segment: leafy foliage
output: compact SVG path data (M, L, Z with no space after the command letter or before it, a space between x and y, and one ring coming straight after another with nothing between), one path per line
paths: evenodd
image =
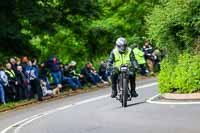
M160 92L163 93L169 92L188 93L194 92L200 90L200 76L199 55L200 21L200 0L166 0L160 5L155 7L151 14L146 17L147 25L148 29L147 33L152 42L155 42L156 46L163 49L166 49L168 58L163 61L161 65L161 71L159 75L159 80Z
M184 53L178 57L178 63L176 64L171 63L166 59L162 62L161 67L162 70L159 75L159 82L160 92L163 93L175 92L180 93L190 93L200 91L200 55L190 55L186 53Z
M28 0L21 0L17 1L13 0L9 0L0 2L2 6L0 7L2 12L0 18L1 18L0 33L1 46L0 51L9 51L7 56L14 55L29 55L29 53L34 53L34 56L38 56L38 58L43 59L47 58L50 54L57 54L62 61L66 62L72 59L79 61L83 61L88 60L92 61L108 55L114 46L116 38L120 36L124 36L127 37L130 43L139 42L139 43L143 42L142 37L145 36L144 16L150 12L158 0L138 1L140 0L80 0L76 1L64 0L36 0L32 1ZM6 46L12 46L13 50ZM7 53L2 53L3 57Z
M156 6L153 11L151 15L146 18L147 22L148 32L149 37L152 41L156 42L156 45L161 48L166 48L169 52L174 51L174 48L180 51L182 51L191 48L194 41L199 37L200 33L200 1L198 0L190 0L192 1L184 0L167 0L169 1L160 6Z

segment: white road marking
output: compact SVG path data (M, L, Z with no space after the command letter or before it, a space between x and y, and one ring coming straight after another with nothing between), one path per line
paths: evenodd
M37 114L26 118L11 125L0 132L1 133L6 133L13 128L16 127L16 129L14 129L14 133L19 133L20 129L26 125L32 122L33 121L48 115L54 113L55 113L59 111L65 110L65 109L81 105L83 104L92 102L106 98L110 96L110 94L106 94L108 95L104 95L96 97L81 101L71 104L61 107L48 111L47 111L43 113ZM153 83L152 83L140 86L135 89L139 89L149 87L156 85L158 84L155 82Z
M165 101L167 102L161 101L155 101L153 100L160 96L160 94L158 94L152 97L147 100L146 101L146 102L154 104L158 104L169 105L189 105L196 104L200 104L200 102L193 102L191 101L183 102L179 101L181 102L175 102Z

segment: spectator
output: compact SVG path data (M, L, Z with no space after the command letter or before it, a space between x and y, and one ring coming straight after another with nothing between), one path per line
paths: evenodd
M152 58L154 66L154 71L157 71L155 72L160 71L160 60L161 62L160 51L158 50L154 50L154 52L152 54Z
M27 98L28 98L27 92L28 93L27 91L28 87L28 81L25 74L24 75L22 67L23 66L19 65L17 67L17 72L16 73L18 85L19 86L18 89L17 98L20 100Z
M48 59L47 67L49 68L54 81L55 86L56 85L61 84L62 78L61 70L60 70L59 66L59 62L57 57L55 56L51 56L49 60Z
M29 60L28 61L28 57L27 56L23 56L21 59L21 64L23 69L23 73L24 72Z
M2 104L6 104L5 99L5 95L3 86L1 82L0 83L0 101Z
M40 101L42 101L42 91L40 85L40 81L38 75L38 70L36 66L35 67L36 63L36 60L33 60L33 62L29 61L28 64L25 69L26 74L30 83L31 89L29 93L29 98L33 98L34 94L37 94L39 102Z
M107 63L104 61L102 61L99 68L99 75L100 75L102 80L107 81L108 81L108 77L107 68Z
M140 69L141 69L140 73L141 75L145 75L145 77L148 73L148 70L146 68L146 62L144 56L144 52L143 52L139 49L137 44L135 44L133 50L135 57L138 63Z
M86 79L86 81L94 85L98 85L96 84L100 83L100 77L96 75L94 69L93 71L93 67L91 63L89 63L91 62L87 63L83 69L81 70L81 74L83 74L85 79Z
M71 61L67 67L68 72L69 76L70 74L72 78L73 77L79 80L79 83L81 79L82 81L83 79L83 75L76 72L76 67L77 63L75 61ZM82 84L80 84L80 85L81 85Z
M69 73L72 77L76 77L78 80L79 78L79 80L81 84L82 87L86 82L84 79L84 76L81 74L76 72L76 68L77 64L75 61L71 61L67 67L69 68L67 68Z
M154 66L152 58L152 54L154 50L151 46L147 40L144 44L143 48L144 56L147 62L148 68L149 66L150 74L152 74L154 73Z
M68 66L66 65L64 66L63 75L63 81L67 83L67 85L68 83L70 87L74 90L79 89L77 88L82 88L81 84L79 80L76 76L73 76L70 72L70 70Z
M43 96L53 96L53 91L48 89L47 86L46 82L44 80L40 80L40 85L42 90Z
M7 63L6 65L6 69L5 72L8 77L8 82L9 86L6 93L8 97L8 101L9 100L13 101L18 100L16 96L18 95L16 94L20 92L16 92L18 91L18 84L16 74L12 68L12 67L11 63Z
M45 63L41 63L39 69L39 76L40 80L44 80L42 81L46 82L46 86L49 91L51 88L48 76L49 76L49 71Z
M17 57L15 58L16 64L16 66L21 65L21 59Z
M55 88L51 90L48 89L47 86L46 82L44 80L40 80L40 85L42 89L43 95L44 96L53 96L57 94L60 94L60 89L63 87L59 85Z
M7 76L4 71L3 69L3 65L1 63L0 66L0 101L2 104L6 104L5 96L5 92L4 89L5 91L5 86L9 85L8 84L8 80Z
M12 71L13 69L15 73L17 70L17 63L15 58L10 58L10 62L12 67Z

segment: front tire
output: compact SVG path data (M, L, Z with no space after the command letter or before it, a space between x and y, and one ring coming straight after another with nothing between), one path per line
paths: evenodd
M123 86L122 95L122 107L127 107L128 93L128 79L127 81L126 77L123 77L122 81L123 79L122 83L123 81L122 88Z

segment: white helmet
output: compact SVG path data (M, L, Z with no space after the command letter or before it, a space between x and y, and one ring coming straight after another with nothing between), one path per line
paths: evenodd
M72 61L71 60L70 65L75 66L76 66L77 63L74 61Z
M125 52L125 51L127 47L127 42L125 38L121 37L116 40L116 45L120 52L123 52L121 53Z

